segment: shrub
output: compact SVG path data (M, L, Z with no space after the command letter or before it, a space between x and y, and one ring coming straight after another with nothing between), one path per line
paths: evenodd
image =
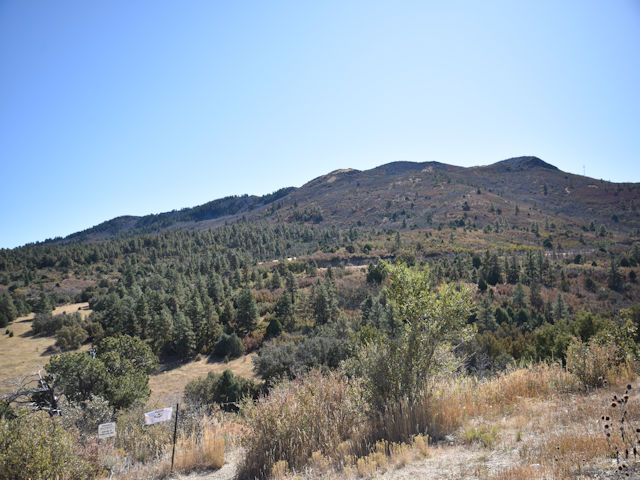
M466 324L472 309L470 293L465 289L459 289L449 283L436 288L432 285L429 271L411 270L403 265L390 267L391 284L388 292L397 317L404 322L397 335L378 338L365 345L352 365L354 373L362 375L368 401L381 412L390 404L407 398L409 402L419 397L427 390L435 374L441 372L447 365L452 365L451 347L468 338L471 329Z
M269 342L259 351L257 356L253 359L256 371L264 380L270 383L282 378L291 379L299 374L314 368L336 368L348 355L348 344L346 338L339 338L336 332L327 329L322 333L305 339L299 343L285 342Z
M81 480L95 477L97 473L95 466L83 458L76 448L71 434L64 429L58 418L49 416L43 412L31 414L21 410L17 418L11 420L0 417L0 480L42 479Z
M56 340L56 346L63 350L71 350L79 348L88 337L88 335L84 328L77 324L73 325L61 327L55 334Z
M299 470L311 460L313 452L319 452L328 457L335 457L338 453L340 444L360 437L365 419L361 390L358 382L334 373L325 376L315 370L307 375L294 381L284 383L274 388L268 396L262 397L256 402L246 401L241 410L249 428L247 435L243 439L246 455L239 469L238 478L266 478L271 472L273 467L277 462L286 461L290 468Z
M112 421L114 413L113 409L105 399L99 396L91 395L88 400L77 404L68 404L61 406L63 423L67 426L75 426L82 434L95 435L100 424Z
M245 397L256 397L259 392L259 386L251 380L236 376L228 369L219 375L211 371L206 377L202 377L192 380L185 386L184 393L184 398L187 403L193 405L211 405L216 403L221 404L222 408L229 411L238 409L236 403Z
M275 318L272 318L267 327L266 332L266 337L269 338L276 337L280 335L282 333L283 329L282 325L278 319L274 317Z
M582 383L585 388L596 388L604 385L607 375L611 369L617 363L618 355L618 349L613 343L609 343L602 345L592 341L587 344L579 340L574 339L567 349L566 360L567 370L575 375Z
M149 396L148 375L156 368L157 359L148 345L138 338L125 335L114 337L105 337L96 348L97 354L95 358L84 352L67 353L53 356L45 368L53 380L55 388L62 391L71 402L85 402L93 395L103 396L115 408L127 408L136 401Z
M239 337L234 333L230 335L225 333L223 333L218 341L215 346L215 354L221 357L235 358L241 356L244 352L244 347Z

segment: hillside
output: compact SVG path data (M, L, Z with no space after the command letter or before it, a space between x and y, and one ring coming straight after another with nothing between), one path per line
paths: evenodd
M221 443L209 434L222 431L241 478L280 478L322 468L321 477L399 475L405 462L416 475L429 476L445 462L454 461L458 478L485 471L481 478L531 478L531 465L538 463L549 478L562 478L589 467L598 478L609 470L612 446L592 427L585 437L574 433L592 422L608 394L582 395L609 382L619 390L637 374L640 356L640 233L636 209L638 184L612 184L565 173L535 157L520 157L481 167L465 168L435 163L396 162L365 171L342 169L264 197L228 197L194 208L143 217L120 217L64 239L0 251L0 316L2 377L0 407L20 409L14 380L43 367L66 406L82 416L62 418L76 438L95 435L95 426L82 420L83 413L98 409L124 427L112 450L94 456L89 444L74 442L76 455L116 478L128 478L129 468L141 469L141 478L166 478L169 429L135 429L143 412L180 402L179 449L183 473L199 466L220 466ZM572 403L590 402L590 411L575 417L559 416L550 425L571 423L573 431L565 440L564 429L548 428L548 441L540 439L537 418L542 409ZM22 402L47 409L49 396L23 398ZM632 421L639 419L634 380ZM563 449L561 458L544 446L550 442ZM202 461L203 450L220 453ZM318 417L322 411L337 412L338 416ZM579 464L572 463L577 451L584 455ZM82 353L93 346L96 358ZM435 445L426 449L426 433ZM248 446L239 452L233 441ZM473 472L458 469L473 463Z
M435 162L393 162L369 170L341 169L316 178L298 188L288 187L260 197L247 195L227 197L191 208L140 217L130 216L118 217L54 242L96 241L166 230L203 230L243 218L253 220L341 226L362 225L384 228L423 228L454 223L461 225L468 223L481 227L499 221L521 226L534 222L550 221L587 226L592 222L610 229L629 232L640 227L640 183L613 183L564 172L536 157L529 156L508 159L486 166L464 168Z

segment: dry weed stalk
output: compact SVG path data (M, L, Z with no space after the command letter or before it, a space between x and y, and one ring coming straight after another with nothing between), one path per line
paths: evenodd
M613 394L608 405L606 414L601 416L600 420L603 433L606 439L608 449L611 456L615 455L617 467L620 474L629 477L629 464L633 459L633 463L637 463L640 443L640 428L634 427L631 417L632 404L630 404L632 385L628 383L623 395Z

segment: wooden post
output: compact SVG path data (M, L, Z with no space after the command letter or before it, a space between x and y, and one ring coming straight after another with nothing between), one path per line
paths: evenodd
M171 464L171 468L170 472L173 472L175 454L175 450L177 435L178 414L179 408L179 403L176 404L175 420L174 431L173 440L172 457Z

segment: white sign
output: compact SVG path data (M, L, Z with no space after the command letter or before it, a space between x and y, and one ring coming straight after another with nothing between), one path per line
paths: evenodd
M170 420L172 415L172 407L167 407L167 408L156 410L151 412L145 413L145 424L149 425Z
M111 423L106 423L98 425L98 434L100 439L112 437L116 435L116 423L114 422L109 422Z

